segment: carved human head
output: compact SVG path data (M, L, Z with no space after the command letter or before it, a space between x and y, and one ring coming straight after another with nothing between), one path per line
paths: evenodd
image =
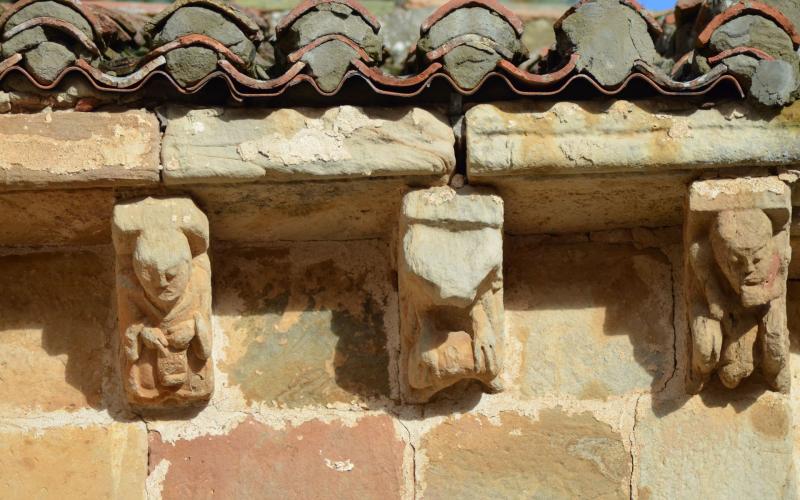
M166 234L162 232L150 232L144 231L137 240L133 255L133 265L135 273L148 298L157 305L165 308L174 305L183 294L188 286L191 274L192 253L186 236L181 231L172 231Z
M773 229L771 219L761 210L757 209L721 210L712 224L710 238L715 258L721 270L735 292L739 295L744 306L749 307L765 304L780 296L783 290L783 259L773 237Z

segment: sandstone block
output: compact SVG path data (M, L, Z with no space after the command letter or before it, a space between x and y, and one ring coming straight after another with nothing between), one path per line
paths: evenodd
M271 110L245 109L193 109L171 106L163 110L167 120L162 153L165 183L172 184L274 180L287 181L292 180L383 177L388 176L417 176L432 180L446 176L454 167L454 135L446 119L441 115L418 108L373 109L344 106L322 110L303 108Z
M636 172L766 165L790 165L800 160L800 143L796 139L800 129L800 103L787 107L776 116L767 115L738 103L725 104L709 109L698 109L690 104L616 101L578 104L573 102L544 103L519 101L510 103L476 105L467 112L467 167L470 178L483 180L493 177L526 173L555 174L598 172Z
M147 473L148 447L146 430L142 424L113 423L105 426L73 427L61 427L42 430L0 429L0 485L5 499L24 500L35 498L140 500L145 498L144 486Z
M0 256L0 383L0 413L24 413L30 411L76 410L87 407L101 407L103 375L106 368L106 343L111 326L110 321L113 279L111 258L86 252L59 254L50 253Z
M673 349L674 339L671 267L665 255L654 249L638 250L629 244L576 243L570 244L543 244L528 238L507 238L506 307L509 330L523 344L522 367L518 384L523 397L539 397L565 394L582 399L603 399L632 392L645 392L660 390L673 371Z
M143 110L131 110L118 113L95 112L87 113L60 111L29 114L0 114L0 188L39 187L43 186L130 185L153 184L159 181L159 156L160 136L159 123L153 114Z
M639 498L662 499L687 498L797 498L792 461L791 413L788 401L781 395L770 393L737 399L716 393L695 397L684 403L642 400L639 406L635 437L639 463Z
M401 497L403 493L403 457L405 444L396 436L392 419L387 416L362 417L355 425L349 426L339 422L325 423L316 420L277 430L251 420L244 421L227 435L184 440L170 444L162 441L157 433L151 434L150 467L167 467L161 488L163 499L182 498L205 499L209 498L288 499L329 499L352 498L381 500Z
M446 498L629 498L630 458L624 447L624 437L589 413L568 414L555 408L540 411L538 420L514 413L501 413L498 422L490 422L485 417L467 416L460 418L451 417L424 435L420 448L423 464L418 492L421 498L439 499Z
M360 402L389 396L389 360L387 340L392 328L396 328L397 298L392 286L387 244L376 241L341 243L309 243L267 248L223 248L214 257L214 296L215 312L227 341L224 358L219 367L226 373L230 384L238 386L247 400L282 406L295 407L341 402Z
M676 226L682 224L686 185L692 178L687 173L651 174L646 175L624 174L608 174L569 176L552 176L530 175L481 178L480 182L490 184L503 198L505 206L505 231L511 234L572 233L627 228Z
M284 240L350 240L388 237L395 228L403 194L407 189L406 181L396 178L382 178L362 182L350 181L320 181L271 183L268 187L260 184L202 185L187 188L205 211L214 230L214 239L242 243L265 243Z
M114 193L109 189L86 189L82 190L26 191L0 192L0 246L16 247L23 246L53 246L86 244L90 245L107 244L111 239L109 222L114 204Z

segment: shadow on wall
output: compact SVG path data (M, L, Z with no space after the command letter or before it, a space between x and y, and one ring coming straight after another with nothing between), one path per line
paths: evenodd
M59 410L77 410L84 407L105 408L102 387L108 364L108 341L114 330L112 314L114 297L113 262L110 256L86 252L13 255L0 257L0 369L0 405L15 409L48 411Z
M655 249L637 250L631 244L575 243L547 244L539 238L509 237L506 246L506 309L510 332L522 345L522 364L519 383L524 396L532 397L559 394L585 399L604 399L634 391L661 391L674 370L673 301L671 267L665 255Z
M277 248L217 248L214 260L214 308L227 338L226 358L219 364L232 385L238 385L247 400L288 407L357 402L368 406L389 398L389 354L387 350L387 329L397 315L393 276L388 264L388 251L386 242L373 240L353 242L298 243Z
M681 323L684 315L683 298L673 277L673 268L666 256L658 249L638 249L627 243L614 244L576 240L572 243L549 243L537 237L509 237L506 249L506 309L510 332L522 344L522 364L518 383L523 396L568 395L580 399L601 400L634 392L649 392L653 394L653 412L660 418L681 408L691 397L684 390L686 335ZM765 389L758 379L747 381L735 390L724 389L718 381L713 381L699 397L709 407L731 406L737 411L742 411L754 403Z

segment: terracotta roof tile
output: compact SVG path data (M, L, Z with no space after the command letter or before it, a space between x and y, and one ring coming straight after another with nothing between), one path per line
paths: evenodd
M635 82L642 82L654 91L670 95L698 95L724 84L742 94L757 77L761 88L783 70L793 74L780 75L785 95L770 101L770 89L752 97L768 105L783 104L800 96L800 55L800 34L789 18L774 7L754 1L740 2L720 12L706 0L680 1L674 12L653 17L634 0L581 0L553 24L557 42L550 48L524 46L525 23L507 7L494 0L454 0L438 8L423 23L405 61L392 60L392 73L382 66L387 53L379 20L355 0L306 0L274 24L265 15L251 9L243 10L221 0L180 0L157 11L153 5L106 2L81 3L75 0L20 0L0 13L0 79L13 72L20 73L41 89L51 89L68 74L79 72L96 88L109 93L136 91L157 75L185 94L196 92L212 81L221 79L234 99L278 96L297 86L308 85L322 96L334 95L350 81L360 81L377 95L415 97L441 82L463 95L476 95L491 81L519 95L552 96L584 81L598 95L619 93ZM755 16L786 34L794 50L776 55L774 48L761 46L757 39L742 45L717 49L709 42L718 30L742 16ZM794 78L795 91L786 90L786 78ZM610 35L617 50L601 45Z

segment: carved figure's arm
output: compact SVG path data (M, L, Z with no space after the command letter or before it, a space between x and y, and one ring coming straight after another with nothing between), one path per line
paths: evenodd
M721 356L723 341L723 328L721 322L725 314L726 299L716 274L716 263L713 257L711 246L708 242L694 242L689 249L689 256L692 273L686 279L695 281L687 287L689 295L691 342L691 362L692 375L697 391L717 367Z
M763 319L761 336L762 350L762 370L764 375L773 387L782 392L788 392L790 383L790 376L788 364L789 348L789 341L786 310L786 301L783 296L770 302L768 309Z
M166 352L168 341L163 333L159 328L147 327L143 327L139 337L144 345L149 348L164 353Z
M211 330L208 320L199 312L194 312L195 331L195 335L192 339L192 347L195 354L201 359L208 359L211 355Z
M471 311L472 317L474 335L473 342L473 355L475 363L475 370L478 372L487 372L495 376L498 372L498 363L496 351L496 338L493 304L494 294L491 292L487 292L478 300Z
M702 290L710 317L718 321L721 320L725 313L729 299L720 282L718 267L714 258L710 243L704 241L693 243L690 248L690 262L693 273Z
M125 333L123 343L124 341L123 348L127 359L131 361L135 361L139 359L140 353L139 337L144 327L143 325L137 323L128 327Z

